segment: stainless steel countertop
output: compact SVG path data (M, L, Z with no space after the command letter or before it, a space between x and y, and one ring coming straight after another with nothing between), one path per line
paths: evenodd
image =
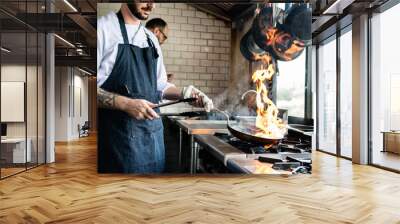
M160 108L160 115L164 114L168 113L166 114L174 113L178 114L184 112L200 111L204 110L204 109L191 106L189 104L185 103L177 103L179 104L172 105L165 107ZM163 102L169 102L168 100L164 100Z
M222 141L216 137L212 135L194 135L194 138L197 143L203 146L206 146L205 150L209 150L210 153L218 159L223 162L223 163L226 167L228 159L237 158L246 159L246 155L245 153L226 143Z
M246 154L227 143L221 140L213 135L194 135L194 139L199 145L203 146L205 150L207 150L214 156L222 162L226 166L233 165L241 170L245 173L256 174L262 174L285 175L292 175L292 172L286 171L276 170L272 169L273 164L258 161L258 156L262 155L264 154L256 154L254 155L250 154Z
M177 125L184 131L188 134L193 135L197 134L200 135L212 135L216 133L230 133L227 129L227 121L219 120L176 120Z
M313 132L306 132L294 127L292 127L289 123L288 128L290 130L292 130L298 132L302 134L307 135L311 137L313 136Z

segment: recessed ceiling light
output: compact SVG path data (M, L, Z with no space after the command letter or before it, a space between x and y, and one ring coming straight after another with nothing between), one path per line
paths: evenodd
M0 47L1 51L3 51L7 53L10 53L12 51L4 47L1 47L1 49Z
M333 2L328 8L324 10L322 14L324 15L333 14L342 14L344 9L346 8L354 2L356 0L337 0Z
M65 4L66 3L73 11L78 12L78 10L67 0L63 0Z
M56 34L53 35L65 43L73 48L75 48L75 45L74 45L70 42L60 36Z
M84 73L90 76L92 75L92 74L85 70L78 67L78 71L79 70Z

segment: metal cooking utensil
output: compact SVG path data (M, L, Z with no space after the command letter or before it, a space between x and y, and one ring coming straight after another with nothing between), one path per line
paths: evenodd
M183 99L172 101L170 102L157 104L154 108L153 106L153 109L162 107L171 105L183 102L193 102L197 100L197 98L185 98L187 99Z
M220 110L216 108L214 108L214 110L222 113L226 116L227 120L227 126L230 133L236 138L250 142L267 145L270 144L277 144L283 138L268 138L260 136L256 136L255 133L249 132L249 130L251 130L249 122L254 123L250 121L255 121L255 118L249 117L242 117L238 116L235 118L240 118L237 120L239 121L234 123L230 122L229 115L226 111ZM250 129L248 130L245 129Z
M234 124L228 123L228 129L232 135L242 140L244 140L250 142L262 144L266 145L271 144L277 144L283 138L269 138L255 135L255 133L250 132L243 129L244 128L238 125L239 124Z

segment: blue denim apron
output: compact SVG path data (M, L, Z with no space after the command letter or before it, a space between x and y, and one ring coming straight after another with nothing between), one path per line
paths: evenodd
M99 108L98 121L98 173L159 173L163 171L165 162L165 155L163 135L163 127L161 119L149 120L136 120L123 111L109 109ZM117 14L124 43L118 45L118 51L115 64L110 75L101 87L104 90L132 98L137 99L143 99L157 104L161 99L161 95L157 88L157 80L156 67L158 55L157 50L146 32L149 47L141 48L129 44L127 33L122 14L120 12Z

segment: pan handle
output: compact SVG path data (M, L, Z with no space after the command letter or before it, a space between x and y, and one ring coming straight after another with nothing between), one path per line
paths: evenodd
M227 126L229 126L229 123L230 121L228 112L224 111L221 110L215 107L214 107L213 111L214 110L218 112L223 114L227 119Z

